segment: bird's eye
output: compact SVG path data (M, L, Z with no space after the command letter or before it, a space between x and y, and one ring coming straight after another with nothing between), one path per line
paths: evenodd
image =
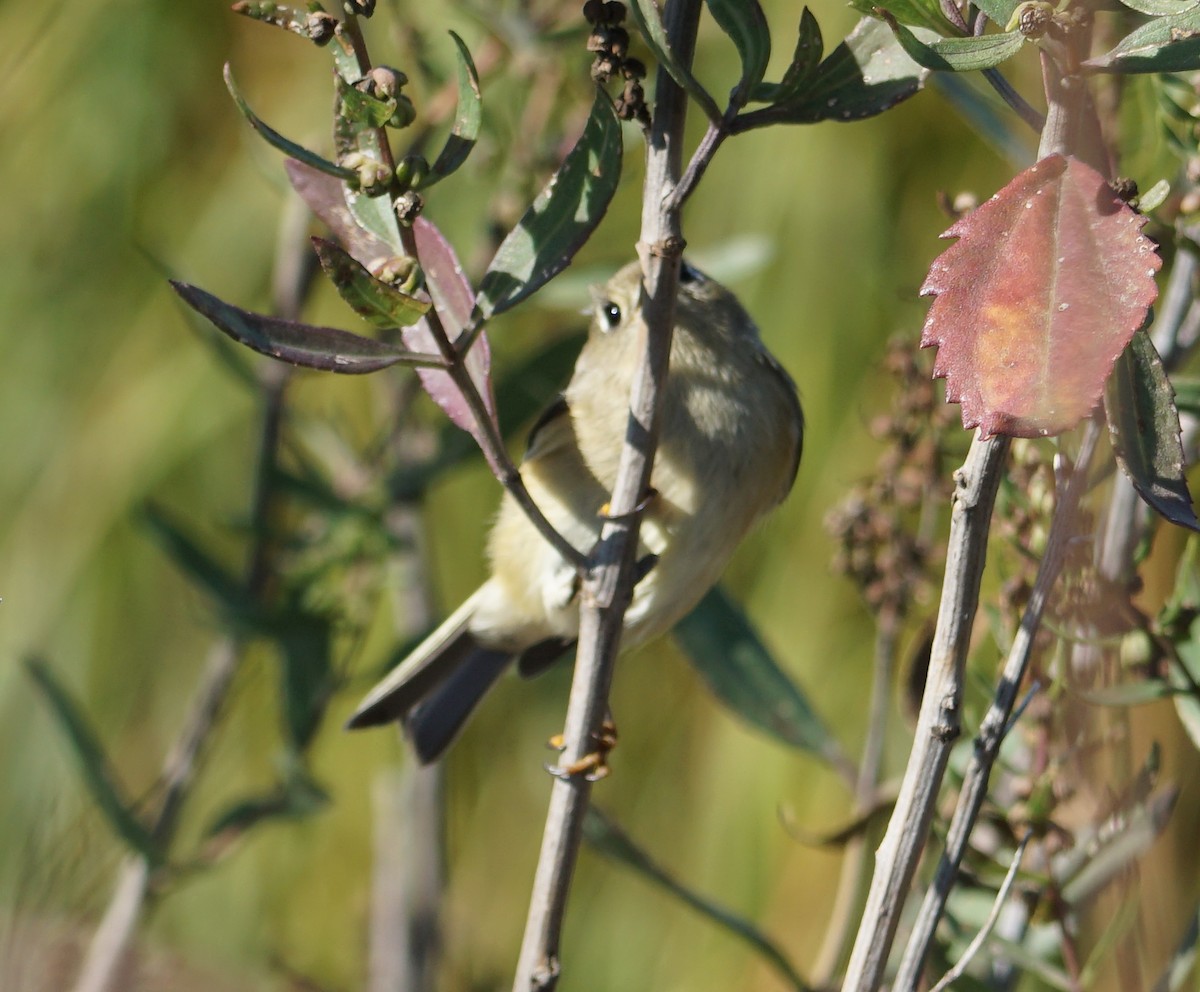
M605 331L611 331L617 327L621 321L622 313L621 308L610 300L601 304L598 308L598 313L601 325Z
M705 277L700 271L687 262L682 261L680 271L680 282L685 285L692 283L703 281Z

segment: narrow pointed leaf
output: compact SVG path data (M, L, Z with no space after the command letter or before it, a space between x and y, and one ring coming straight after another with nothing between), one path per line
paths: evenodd
M881 11L881 15L893 30L907 54L920 65L931 70L959 72L981 70L999 65L1017 53L1024 45L1024 36L1018 31L974 37L942 38L923 41L886 11Z
M432 166L430 178L426 185L430 185L438 179L449 175L458 169L468 157L476 142L482 121L482 102L478 75L469 51L457 33L449 32L456 46L458 102L454 124L445 145Z
M799 992L806 992L808 987L779 948L750 921L686 887L660 866L645 852L613 821L594 806L589 806L583 826L585 840L600 854L630 869L677 898L725 931L747 943Z
M803 84L807 82L820 64L824 51L824 42L818 21L807 6L802 11L797 41L792 60L781 81L777 100L784 102L798 95Z
M707 0L708 6L714 18L723 31L731 38L741 58L742 68L741 78L735 90L734 103L743 103L745 94L762 81L769 61L771 49L770 29L758 0Z
M947 400L960 403L964 428L979 427L982 435L1045 436L1068 431L1091 413L1117 358L1144 320L1157 292L1154 276L1162 264L1151 242L1140 232L1145 220L1121 201L1096 171L1076 159L1053 155L1031 166L988 201L953 225L943 236L960 239L933 263L921 293L936 296L923 330L921 347L938 346L934 376L947 378Z
M1106 391L1106 408L1114 453L1121 467L1141 496L1155 511L1174 523L1200 531L1186 479L1179 415L1175 406L1173 391L1155 347L1147 334L1138 333L1117 362Z
M306 818L326 807L330 801L329 794L315 782L309 780L290 782L273 792L240 800L218 815L206 830L206 836L211 838L224 836L224 840L230 840L262 822L269 820L296 820Z
M798 32L798 37L792 59L780 83L760 83L751 91L751 101L770 103L785 103L798 97L820 63L824 51L822 34L816 18L806 5L802 11Z
M735 133L778 123L809 124L827 120L849 122L882 113L918 92L928 72L913 61L904 51L887 25L872 16L861 20L851 33L819 66L810 82L795 99L741 114L733 122L730 132Z
M474 294L453 249L433 224L421 217L413 226L419 261L441 325L450 342L455 342L468 325L476 305ZM441 370L424 369L417 371L423 386L430 396L443 410L454 424L471 435L486 453L489 448L483 443L484 430L450 374ZM490 374L490 348L486 336L480 333L466 354L464 364L492 422L496 422L495 403ZM412 349L437 350L438 344L427 317L401 332L405 344Z
M806 698L776 663L744 614L718 585L709 591L693 611L674 627L675 637L713 693L736 714L784 743L815 753L833 761L840 751Z
M951 24L942 12L940 4L935 0L888 0L882 5L871 0L851 0L850 6L861 13L873 17L881 17L890 16L902 24L926 29L944 36L951 28Z
M224 76L227 87L239 110L255 130L270 144L287 155L322 173L342 179L353 181L357 178L354 172L337 165L280 135L254 114L240 93L234 81L230 65L226 62Z
M313 243L322 267L342 297L360 316L381 328L404 327L415 323L430 309L430 303L406 294L377 278L349 254L331 242L320 238L313 238Z
M295 159L287 159L285 163L285 170L292 186L311 211L329 228L343 248L358 262L369 269L375 264L400 254L388 242L372 233L361 225L350 209L344 191L344 184L339 180L312 168Z
M27 659L25 665L27 672L46 700L68 741L82 772L85 785L113 830L129 847L153 865L160 865L164 858L149 829L140 821L123 795L100 741L88 720L45 662L38 659Z
M1185 72L1200 69L1200 7L1193 7L1185 12L1156 18L1126 36L1109 52L1083 63L1086 68L1113 73L1152 73Z
M630 0L629 10L643 38L660 65L664 67L678 85L686 91L697 103L710 121L720 121L722 114L715 101L682 62L678 60L670 46L660 10L656 0Z
M439 355L416 353L335 328L314 326L255 313L241 309L189 284L172 281L171 285L186 303L207 318L220 330L255 351L294 365L343 374L365 374L399 364L422 366L436 366L444 364Z
M620 179L622 156L622 132L613 104L603 90L597 89L593 108L580 139L516 226L504 239L481 282L475 312L484 319L508 309L537 290L567 266L605 214Z
M334 688L332 657L332 632L330 623L325 618L297 610L273 620L266 631L278 645L281 655L281 694L285 727L290 741L297 751L304 751L319 727Z
M176 521L163 508L148 503L142 510L139 520L147 526L152 537L187 579L200 589L231 617L245 616L252 605L249 601L245 584L233 573L211 555Z

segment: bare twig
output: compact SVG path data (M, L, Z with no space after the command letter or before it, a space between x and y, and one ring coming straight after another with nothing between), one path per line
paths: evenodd
M667 205L680 174L682 137L687 97L661 67L657 77L655 117L649 140L640 246L644 275L642 310L646 332L643 356L633 380L629 425L610 505L611 511L593 555L593 565L583 586L579 646L566 719L563 767L579 762L593 749L605 713L614 660L619 646L624 613L631 597L641 504L648 485L657 438L659 400L667 374L682 241L678 210ZM572 775L554 781L513 992L553 989L559 972L558 953L561 925L591 788L586 776ZM665 22L671 47L683 64L690 65L701 5L699 0L675 0L666 7Z
M201 754L215 726L243 657L241 637L231 634L218 639L210 651L203 676L182 731L164 761L161 779L163 794L151 829L160 850L167 850L176 831L179 814L192 786ZM86 953L73 992L106 992L116 987L153 883L152 867L144 857L131 855L122 860L114 893ZM270 531L266 524L274 489L286 388L291 376L291 367L267 362L261 369L261 387L264 404L252 514L255 538L246 568L245 586L250 600L260 598L270 577ZM291 236L307 222L307 212L297 197L283 219L274 285L275 307L283 317L295 316L308 287L311 267L298 262L292 253L308 255L306 238Z
M844 992L872 992L879 987L905 899L924 845L953 741L960 732L959 708L962 690L962 674L977 606L992 510L1009 445L1008 437L994 437L985 441L976 436L963 466L957 473L944 582L924 695L912 748L896 807L876 856L876 867L862 920L843 985Z
M1087 487L1091 462L1102 428L1101 420L1094 419L1088 422L1076 464L1055 511L1046 548L1028 603L1001 674L995 696L976 737L974 753L966 773L933 884L927 892L906 947L893 987L898 992L915 989L938 922L955 882L973 828L986 795L990 774L1007 730L1049 595L1062 569L1068 543L1076 537L1078 504Z
M1015 881L1026 848L1032 835L1027 834L1021 841L999 889L988 916L983 925L955 964L933 987L929 992L943 992L964 973L967 967L992 934L1000 918L1002 910Z

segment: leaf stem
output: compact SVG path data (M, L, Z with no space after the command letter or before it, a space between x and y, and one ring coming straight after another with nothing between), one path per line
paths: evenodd
M630 400L630 417L610 505L612 511L593 554L593 565L582 586L579 646L564 730L565 747L561 767L568 767L592 752L604 717L625 612L632 594L641 503L648 486L657 439L660 400L666 379L683 242L678 207L670 204L680 174L687 96L661 66L657 74L656 107L648 148L640 244L644 276L641 308L646 334ZM560 971L559 947L563 917L592 785L585 775L567 775L554 781L513 990L519 992L554 989ZM701 5L700 0L671 0L664 17L669 46L684 66L691 65Z
M480 439L490 463L495 466L496 476L544 538L576 569L581 571L588 565L588 556L565 539L553 526L531 497L518 469L509 456L498 428L465 364L466 350L457 348L450 340L436 308L431 308L424 316L447 366L446 371L451 377L480 429ZM404 251L419 262L416 239L411 226L400 225L401 237Z

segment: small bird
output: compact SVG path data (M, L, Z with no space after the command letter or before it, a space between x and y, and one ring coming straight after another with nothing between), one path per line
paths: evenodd
M650 564L636 586L624 621L623 650L663 633L691 610L718 578L743 537L762 516L785 498L794 483L802 450L803 416L794 383L761 341L756 326L732 293L684 262L681 269L668 378L662 402L660 436L640 532L638 560ZM572 648L579 632L578 573L539 533L507 492L489 538L490 578L367 695L346 725L354 729L400 719L421 763L433 762L447 747L489 687L515 658L521 675L537 674ZM592 325L566 390L542 414L531 430L520 473L532 498L556 530L586 555L598 539L624 444L632 380L639 357L641 270L636 261L620 270L603 288L593 287Z

